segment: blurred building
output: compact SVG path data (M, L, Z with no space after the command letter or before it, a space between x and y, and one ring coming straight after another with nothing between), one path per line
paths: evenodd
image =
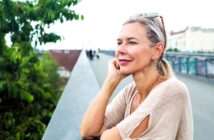
M78 58L80 54L81 50L50 50L52 56L54 60L58 62L59 65L58 72L59 73L61 77L69 77Z
M183 30L177 32L173 32L173 30L168 36L167 48L176 48L181 51L200 52L214 52L214 29L206 29L199 27L190 27L192 28L187 28Z

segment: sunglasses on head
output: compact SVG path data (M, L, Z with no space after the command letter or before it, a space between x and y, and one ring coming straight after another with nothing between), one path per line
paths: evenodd
M166 32L164 22L163 17L157 13L141 13L139 14L138 14L134 17L141 17L142 15L142 17L150 19L151 18L155 18L159 17L161 20L163 30L164 34L165 43L164 44L165 46L163 47L166 47L166 43L167 39L166 36Z

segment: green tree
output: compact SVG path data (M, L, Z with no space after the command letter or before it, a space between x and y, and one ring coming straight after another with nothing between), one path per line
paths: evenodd
M34 46L51 42L56 42L61 37L54 33L49 33L45 30L57 21L76 20L83 19L83 16L78 14L72 9L80 0L44 0L24 1L0 0L0 121L0 139L9 140L32 139L41 139L54 109L58 100L59 92L59 86L51 80L59 81L59 77L56 72L57 68L57 64L51 60L51 58L47 54L40 59L38 53L34 48ZM7 47L5 38L6 34L10 34L12 45Z
M53 61L52 57L50 52L45 52L42 57L41 62L44 67L43 66L43 71L47 73L46 77L48 78L44 79L46 83L49 83L50 85L51 91L52 89L52 94L54 95L53 97L57 100L58 100L64 88L65 87L61 85L64 85L66 84L64 82L63 84L61 83L65 80L64 78L60 78L58 72L57 74L58 64L56 61ZM62 88L57 88L55 87L60 87L61 86L61 87ZM57 81L59 82L56 82Z
M167 52L179 52L179 49L175 48L171 48L167 49Z

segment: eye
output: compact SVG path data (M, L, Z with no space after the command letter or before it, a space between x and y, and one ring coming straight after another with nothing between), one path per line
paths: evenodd
M117 45L119 46L123 43L121 41L117 41Z
M128 43L132 45L136 45L138 43L135 41L129 41Z

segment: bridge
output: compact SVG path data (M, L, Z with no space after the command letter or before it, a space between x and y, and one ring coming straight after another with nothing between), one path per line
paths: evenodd
M47 128L43 137L43 140L81 140L79 133L81 118L82 120L83 115L91 101L97 93L99 89L102 84L107 73L107 64L109 59L113 58L111 55L101 54L99 59L93 59L92 61L88 60L84 51L82 51L78 60L75 66L68 82L61 97ZM177 74L176 77L185 83L189 89L192 105L193 112L194 126L194 140L210 140L214 138L214 100L214 85L212 81L207 81L203 79L199 78L196 79L182 74ZM132 77L128 77L122 81L115 91L114 95L126 85L132 81Z

